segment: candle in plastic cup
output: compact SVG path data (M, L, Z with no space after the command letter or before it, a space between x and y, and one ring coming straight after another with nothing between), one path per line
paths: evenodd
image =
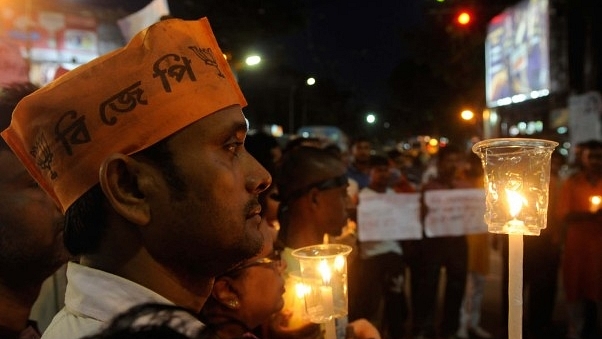
M531 235L539 235L541 230L546 227L550 173L550 162L552 151L559 144L553 141L537 139L513 138L488 139L477 143L471 149L481 158L485 174L486 208L485 221L488 225L489 232L496 233L507 233ZM520 204L520 209L513 215L513 204Z
M292 255L299 260L301 272L301 279L306 288L304 296L306 314L311 322L318 323L325 323L335 318L347 315L347 267L346 258L352 250L350 246L338 244L323 244L319 245L304 247L293 251Z

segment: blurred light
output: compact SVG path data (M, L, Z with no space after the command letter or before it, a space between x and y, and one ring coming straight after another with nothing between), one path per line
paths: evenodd
M470 13L469 12L464 10L464 11L459 12L456 18L456 22L461 25L464 26L468 25L471 21L472 18Z
M492 112L491 111L489 120L491 124L492 125L498 124L497 123L499 118L499 114L498 116L497 112Z
M385 122L383 125L384 128L389 128L390 127L390 123L389 122Z
M376 119L375 115L370 113L366 115L366 120L369 124L373 124L376 120Z
M464 120L468 121L473 119L475 115L474 114L471 110L463 110L461 113L461 118Z
M515 136L519 134L519 132L520 132L518 127L516 126L511 126L508 131L509 135L511 136Z
M279 125L272 125L271 124L270 129L272 136L277 137L279 137L283 136L283 127Z
M436 138L431 138L428 142L429 145L435 147L433 146L437 146L439 142Z
M251 55L253 56L249 56L245 59L245 63L249 66L254 66L260 63L261 61L261 57L257 55Z
M566 126L562 126L557 128L557 133L560 134L566 134L568 132L568 128Z
M316 82L315 78L311 77L306 80L306 84L310 86L314 85Z

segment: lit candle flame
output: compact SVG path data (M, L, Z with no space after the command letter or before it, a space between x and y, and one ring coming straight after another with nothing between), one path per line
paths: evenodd
M302 299L310 292L311 288L311 287L303 283L299 282L295 284L295 293L297 297L297 298Z
M519 193L515 191L506 189L506 195L508 200L509 210L510 215L514 218L516 218L520 212L525 201L524 197Z
M321 260L319 264L318 265L318 270L320 273L322 277L324 284L329 284L332 276L332 272L326 260Z

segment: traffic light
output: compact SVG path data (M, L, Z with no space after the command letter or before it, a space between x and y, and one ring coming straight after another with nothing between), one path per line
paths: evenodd
M466 10L460 10L457 14L455 18L455 21L458 25L463 26L468 26L472 21L472 14L470 11Z

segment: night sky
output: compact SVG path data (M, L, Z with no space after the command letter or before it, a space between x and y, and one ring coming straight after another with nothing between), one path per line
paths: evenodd
M386 93L386 81L392 70L399 62L405 52L401 40L401 31L408 30L420 20L419 1L411 1L381 0L372 2L358 1L307 1L310 15L307 31L286 37L281 40L287 47L289 64L298 66L299 70L315 76L318 82L321 77L332 78L343 88L352 90L362 97L367 98L368 104L375 104Z

